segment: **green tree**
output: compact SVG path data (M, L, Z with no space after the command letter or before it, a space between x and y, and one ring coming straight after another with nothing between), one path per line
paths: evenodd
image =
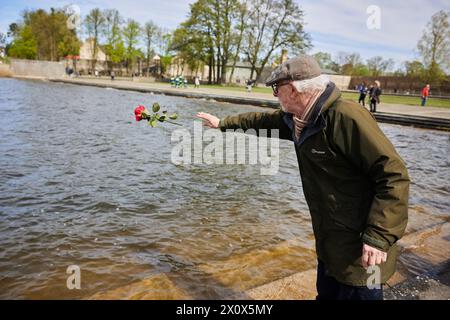
M12 43L8 50L8 56L23 59L36 59L37 53L37 45L30 26L24 25L26 26L21 27L19 31L15 34L16 38Z
M202 59L202 51L198 45L200 42L197 34L190 33L188 28L182 26L176 29L173 34L171 49L178 51L177 58L179 63L187 64L191 70L198 70Z
M119 63L125 59L125 48L122 36L121 29L121 25L123 21L119 13L116 9L107 9L103 11L103 15L105 19L104 28L103 30L106 41L105 48L105 52L108 58L109 71L113 71L113 65Z
M88 42L91 47L91 66L93 72L96 66L100 35L102 34L105 22L105 19L102 12L99 8L93 8L85 18L84 22L85 26L88 36Z
M449 12L441 10L433 15L417 45L418 50L422 58L424 64L427 70L429 80L432 82L439 82L445 77L445 72L449 72L450 68L450 41Z
M141 33L141 28L138 22L132 19L128 19L123 31L124 40L125 44L125 54L126 60L127 74L129 74L130 66L133 73L134 71L134 64L136 60L140 55L140 53L136 47L139 42L139 38Z
M406 61L404 64L405 69L407 77L416 77L423 78L425 75L425 71L426 71L424 66L423 63L417 60L413 60L415 61Z
M161 67L161 73L165 73L172 62L172 57L170 56L160 56L161 60L160 59Z
M226 83L226 79L227 65L228 63L234 55L232 49L234 45L235 35L234 25L236 24L236 19L239 19L239 13L241 12L240 3L238 0L215 0L213 3L213 14L216 27L216 35L215 39L217 51L217 63L218 61L217 76L218 82L222 83Z
M354 66L353 66L351 74L355 76L368 76L372 75L370 71L367 66L361 63L359 63Z
M209 67L209 82L224 83L228 80L226 77L228 68L232 63L231 67L230 80L237 62L240 58L240 52L242 47L245 29L248 16L246 5L238 0L199 0L191 5L188 20L182 23L174 35L172 48L178 52L178 56L188 63L191 67L199 66L206 63Z
M25 11L23 15L23 22L16 24L11 24L9 34L14 38L8 51L9 55L13 57L19 57L33 59L57 61L67 55L77 55L79 52L80 43L74 30L68 29L67 24L68 15L63 10L51 8L49 13L41 9L33 11Z
M195 60L208 64L209 70L208 82L211 83L214 81L215 53L215 38L217 34L215 30L216 24L213 23L213 15L212 8L210 5L211 1L207 0L199 0L190 5L190 12L187 21L183 22L179 28L174 33L170 49L178 52L178 55L190 65L195 64Z

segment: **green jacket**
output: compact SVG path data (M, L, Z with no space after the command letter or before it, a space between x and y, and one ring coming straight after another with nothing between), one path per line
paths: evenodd
M293 116L280 110L262 113L254 112L230 116L221 120L219 125L221 130L232 129L279 129L279 138L294 141L304 193L312 219L313 230L315 235L317 256L325 264L328 274L342 283L357 286L366 286L369 273L361 266L362 244L365 243L388 253L387 262L380 265L382 283L386 282L394 273L397 256L396 242L403 236L408 220L408 197L410 180L404 163L392 144L383 133L370 113L357 103L341 99L341 92L335 86L323 104L322 111L313 127L306 127L299 142L294 139L289 121Z

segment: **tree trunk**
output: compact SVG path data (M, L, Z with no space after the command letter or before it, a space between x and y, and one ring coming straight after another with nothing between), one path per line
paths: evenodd
M253 66L252 65L250 75L250 79L253 79L253 76L255 71L255 67Z
M220 62L220 48L218 48L217 57L216 62L217 60L216 76L216 82L214 83L218 84L220 81L220 71L221 67Z
M226 61L224 60L222 60L221 76L220 81L221 79L221 84L226 84Z
M208 75L208 84L210 85L212 84L212 80L213 64L213 59L212 55L210 55L209 59L208 68L209 66Z

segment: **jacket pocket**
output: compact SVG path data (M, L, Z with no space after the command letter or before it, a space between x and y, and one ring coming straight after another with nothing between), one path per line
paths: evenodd
M354 232L360 233L364 231L364 227L365 223L361 213L360 210L354 208L345 209L335 210L330 213L332 219L336 227L342 229L347 229Z
M361 199L357 198L353 199L349 199L344 203L338 203L334 195L328 195L328 205L331 219L332 219L336 227L345 228L357 232L361 232L364 230L366 219L362 208L361 207Z

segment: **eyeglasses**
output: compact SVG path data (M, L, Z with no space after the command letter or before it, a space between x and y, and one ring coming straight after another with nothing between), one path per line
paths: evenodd
M284 85L290 84L290 82L286 82L282 83L278 83L272 84L273 94L275 96L279 95L278 94L279 87L283 86Z

